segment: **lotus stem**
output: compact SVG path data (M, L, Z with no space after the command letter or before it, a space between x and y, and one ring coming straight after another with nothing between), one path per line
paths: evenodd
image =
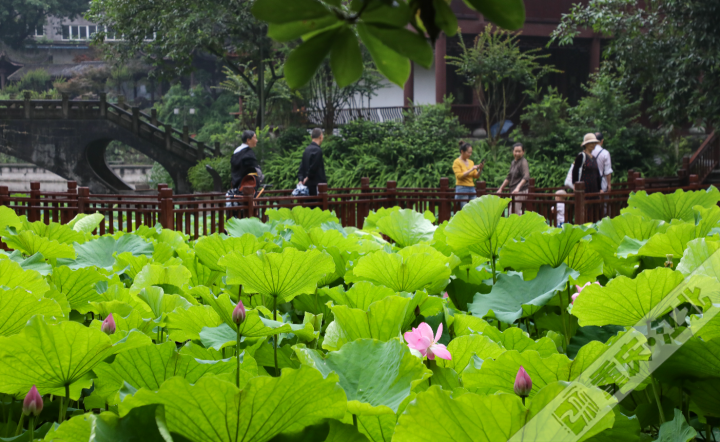
M237 327L236 350L237 368L236 381L236 385L239 389L240 387L240 368L241 364L240 355L240 344L241 338L240 327L238 323Z
M353 417L353 424L356 429L358 429L357 417L358 416L354 414L352 415Z
M495 255L493 255L491 260L491 264L493 281L493 285L495 284L497 280L496 269L496 259Z
M652 375L650 376L653 393L658 407L660 423L661 424L665 423L665 418L663 413L661 400L655 378Z
M31 415L28 428L30 436L29 438L30 442L32 442L34 439L34 433L35 417Z
M278 361L277 356L278 336L277 334L273 336L274 352L275 375L279 377ZM273 320L277 322L277 297L273 297Z
M24 414L21 414L20 417L18 424L16 428L15 435L16 436L20 435L21 432L23 427L24 419Z
M70 385L66 383L65 388L65 398L61 398L60 409L59 423L63 422L67 413L67 408L69 407L70 403Z
M566 304L561 290L559 293L560 297L561 317L563 326L563 330L565 337L566 347L565 345L566 350L570 342L571 337L569 335L569 317L567 312L567 308L569 304L570 296L570 286L569 281L566 284L566 286L568 303Z

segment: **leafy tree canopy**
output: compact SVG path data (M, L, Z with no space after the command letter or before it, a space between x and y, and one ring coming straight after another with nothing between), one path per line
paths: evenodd
M44 25L47 17L52 16L72 18L83 12L87 9L87 2L82 0L39 0L35 1L17 0L11 0L0 3L0 40L13 48L20 48L30 36L34 35L37 27Z

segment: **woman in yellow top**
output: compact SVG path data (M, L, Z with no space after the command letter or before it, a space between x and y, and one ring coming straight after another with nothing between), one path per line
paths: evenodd
M453 168L456 178L456 193L455 200L461 200L461 208L465 206L469 201L476 198L476 192L473 180L481 174L484 164L474 165L473 161L469 159L472 156L473 147L461 140L460 143L460 157L454 160Z

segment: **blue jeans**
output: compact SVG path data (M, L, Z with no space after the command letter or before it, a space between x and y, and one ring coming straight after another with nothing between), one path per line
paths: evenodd
M455 191L456 194L455 199L457 200L461 200L461 208L465 206L468 202L476 198L476 191L475 187L469 186L456 186Z

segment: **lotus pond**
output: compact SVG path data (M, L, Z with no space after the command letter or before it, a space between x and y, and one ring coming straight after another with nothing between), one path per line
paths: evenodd
M706 191L632 195L622 214L591 225L551 228L538 213L504 216L509 200L490 195L474 200L448 222L438 225L433 214L395 208L372 211L362 230L342 227L333 213L301 208L270 210L267 224L255 219L229 220L225 234L190 241L181 233L156 227L102 236L92 235L102 215L82 215L65 225L29 221L0 206L1 239L10 251L0 254L0 441L399 441L578 441L608 442L718 440L720 433L720 299L720 192L713 187Z

